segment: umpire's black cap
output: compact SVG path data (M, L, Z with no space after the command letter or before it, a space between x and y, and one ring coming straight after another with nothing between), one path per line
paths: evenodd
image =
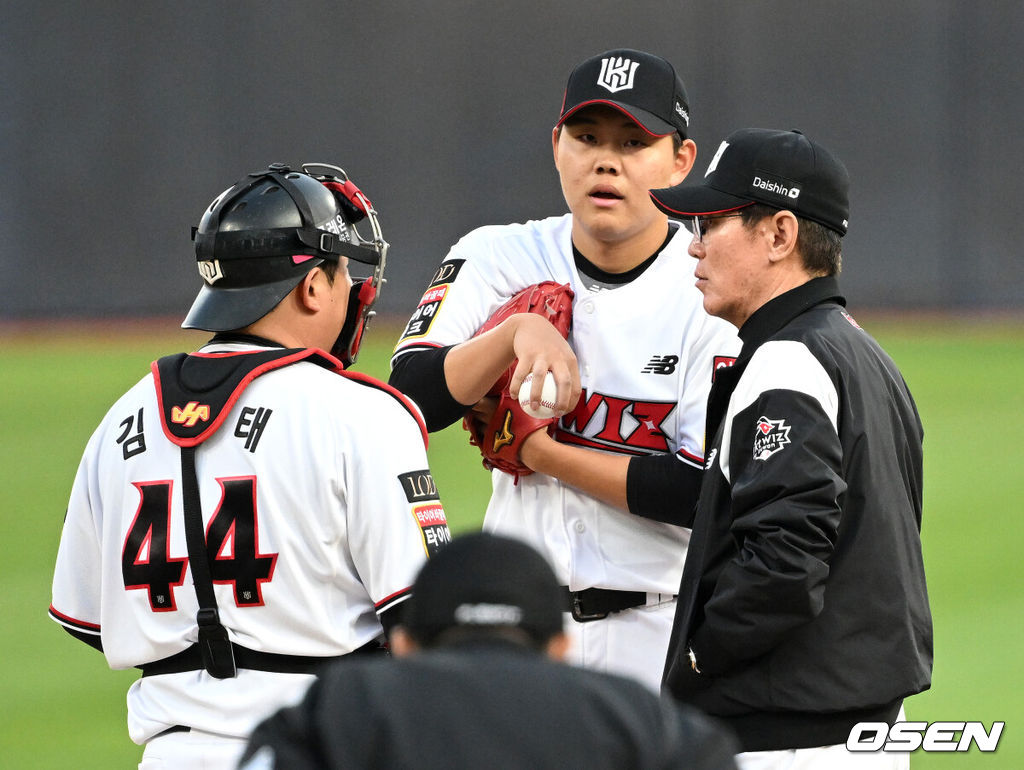
M656 206L670 216L696 216L729 212L757 203L791 211L796 215L819 223L843 235L847 233L849 212L849 178L846 168L833 153L796 130L786 131L756 128L734 131L721 144L701 182L651 190L651 196Z
M682 139L687 137L689 118L689 106L683 82L668 61L652 54L631 49L613 49L597 55L578 64L569 76L557 125L561 125L580 109L593 105L604 105L612 107L627 115L649 133L660 137L678 133Z
M521 540L480 532L458 536L424 565L415 582L402 622L411 636L421 644L430 645L442 632L455 627L515 627L527 632L534 640L544 642L563 630L563 602L561 589L549 564L539 552Z

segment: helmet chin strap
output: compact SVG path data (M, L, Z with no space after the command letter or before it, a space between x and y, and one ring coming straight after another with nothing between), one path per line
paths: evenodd
M353 282L349 295L346 319L342 329L330 352L334 357L338 358L346 369L356 361L364 332L369 321L375 314L371 309L376 299L377 291L370 279L360 279Z
M347 368L356 361L366 326L374 314L372 308L385 282L384 275L388 245L383 238L377 213L371 202L349 179L345 171L337 166L320 163L306 163L302 165L303 171L317 179L333 192L340 205L349 213L356 210L352 217L353 221L361 221L365 218L371 228L371 238L365 238L351 221L350 229L354 235L358 246L375 251L379 257L369 278L353 281L348 300L346 319L340 334L330 352ZM328 174L317 174L310 169L328 169Z

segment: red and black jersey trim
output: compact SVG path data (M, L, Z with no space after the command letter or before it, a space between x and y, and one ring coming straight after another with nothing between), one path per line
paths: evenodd
M386 597L380 601L374 604L377 615L381 615L407 600L411 595L412 587L409 586Z
M85 634L97 635L101 633L101 628L100 624L76 619L58 611L56 608L50 605L48 612L50 618L69 629Z
M699 469L703 469L704 464L704 460L703 456L690 452L683 448L681 448L676 452L676 456L682 461Z

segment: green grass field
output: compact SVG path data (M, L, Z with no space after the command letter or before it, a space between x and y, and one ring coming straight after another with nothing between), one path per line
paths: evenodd
M911 765L917 770L942 766L1024 768L1024 740L1017 731L1024 722L1022 633L1024 609L1020 547L1024 539L1022 441L1024 430L1024 324L941 320L900 323L860 318L897 360L918 402L926 430L924 550L936 632L936 663L932 689L906 703L910 720L1003 720L1008 723L996 754L915 754ZM3 568L0 572L0 677L4 693L0 714L0 766L7 768L134 768L142 751L128 740L125 724L125 693L135 673L109 671L101 655L72 639L46 618L51 574L67 498L79 458L90 433L112 401L144 374L153 357L200 345L205 336L179 331L168 321L166 333L155 334L142 324L86 326L70 333L26 333L0 329L0 516ZM458 426L431 436L430 461L454 531L477 528L489 493L489 479ZM396 329L380 323L368 335L376 345L366 348L356 369L383 377Z

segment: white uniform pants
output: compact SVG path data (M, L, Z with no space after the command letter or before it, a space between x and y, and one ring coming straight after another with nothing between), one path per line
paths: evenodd
M660 692L661 682L676 605L675 599L652 606L638 607L611 614L604 619L581 623L573 620L570 614L565 614L565 629L571 641L567 662L590 669L627 676L640 681L656 693Z
M736 758L739 770L908 770L910 766L909 752L849 752L844 744L829 746L802 749L740 753ZM906 715L902 705L897 716L897 721L906 721Z
M910 767L909 753L860 752L849 752L844 744L829 746L790 750L751 752L745 752L737 755L736 759L739 770L906 770Z
M226 736L192 730L188 732L174 732L155 737L146 743L139 770L235 770L247 744L247 740L230 736Z

